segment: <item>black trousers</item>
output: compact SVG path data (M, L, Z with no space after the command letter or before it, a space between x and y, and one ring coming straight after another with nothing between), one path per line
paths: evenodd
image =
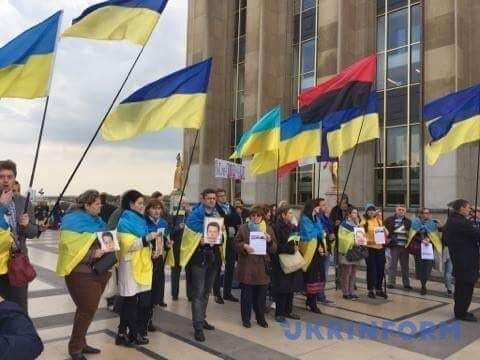
M471 303L475 284L472 282L467 282L462 280L461 277L456 274L455 282L454 301L455 301L454 308L454 312L456 317L464 317L468 311L469 307Z
M367 287L370 292L374 290L381 291L383 288L383 284L385 269L385 264L386 260L385 255L385 249L380 249L368 248L368 257L366 258L367 272Z
M163 256L161 256L157 259L153 259L153 275L152 279L151 300L152 306L158 305L164 302L165 280L165 262Z
M128 329L128 334L130 337L134 337L138 335L147 336L147 328L151 315L151 292L147 291L128 297L122 297L122 306L120 316L119 333L126 334Z
M223 297L231 295L232 284L234 275L234 271L236 259L236 253L233 245L234 241L234 238L229 238L226 245L225 268L223 283ZM214 284L213 289L214 296L219 297L221 296L220 287L221 289L221 263L218 268Z
M266 303L267 285L251 285L241 284L241 313L242 321L246 322L250 321L252 309L254 311L257 321L265 320L265 309Z
M422 288L426 287L426 284L430 276L433 267L434 261L432 260L422 260L420 255L415 255L415 266L416 276L421 282Z
M292 313L293 309L293 298L294 294L292 293L277 293L275 296L275 316L284 316L284 317Z

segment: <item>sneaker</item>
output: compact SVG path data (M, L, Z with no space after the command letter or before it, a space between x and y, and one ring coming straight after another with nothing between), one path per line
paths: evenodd
M368 293L368 297L372 299L375 299L376 297L373 291L369 291Z
M350 294L350 299L353 301L355 301L359 299L359 295L358 297L356 294L352 294L351 296Z
M455 318L462 321L471 322L476 322L479 320L471 313L467 313L463 316L458 317L456 315Z
M215 302L218 304L224 304L224 301L222 297L220 296L216 296L215 298Z
M376 296L380 297L384 297L382 298L386 299L388 298L388 296L383 290L380 290L376 291Z
M247 328L251 328L251 322L249 321L242 321L242 323L243 327Z
M295 320L300 320L300 316L294 313L289 313L291 314L288 314L284 317Z
M395 287L395 285L393 284L388 284L387 287L389 289L394 289Z
M352 299L351 295L343 295L343 299L347 300L351 300Z
M205 336L203 330L195 330L194 333L194 337L196 341L203 342L205 341Z

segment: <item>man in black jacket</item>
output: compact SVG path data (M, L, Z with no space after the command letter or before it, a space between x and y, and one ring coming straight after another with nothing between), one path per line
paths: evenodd
M216 208L218 212L224 219L224 224L227 231L227 240L225 250L225 268L223 284L223 299L220 291L221 283L221 264L217 271L215 282L213 287L213 291L215 296L215 301L220 304L224 304L224 300L235 302L239 300L231 294L232 285L236 258L236 254L234 246L234 239L239 227L242 223L242 220L235 210L227 201L226 191L222 189L217 189L216 192L217 201Z
M453 270L455 278L455 289L454 296L455 304L454 309L455 317L461 320L474 322L477 321L476 317L468 311L472 298L474 286L478 278L479 264L480 230L476 228L468 218L471 208L471 206L467 200L458 199L448 205L453 208L454 213L450 215L443 229L443 235L450 252L450 256L453 264Z
M32 322L19 305L13 302L6 301L0 296L0 360L33 359L39 356L43 350L43 344L36 331Z

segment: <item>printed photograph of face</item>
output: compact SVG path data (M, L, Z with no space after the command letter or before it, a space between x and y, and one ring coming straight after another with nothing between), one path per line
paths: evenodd
M204 234L205 242L212 244L220 244L221 242L222 231L223 223L223 219L221 218L207 218L205 219L205 223Z
M116 232L114 231L110 231L108 232L104 232L97 234L99 235L98 237L100 241L101 247L102 250L106 252L112 252L120 250L118 241L116 237Z

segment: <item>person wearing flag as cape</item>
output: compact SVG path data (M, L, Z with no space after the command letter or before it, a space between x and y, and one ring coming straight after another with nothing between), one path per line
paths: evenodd
M307 296L306 304L308 309L315 313L321 313L317 305L317 297L324 289L326 279L324 262L327 261L327 246L325 236L325 232L322 223L318 217L320 210L320 199L308 200L305 204L302 215L300 219L300 236L301 240L299 249L305 260L305 266L303 266L305 285Z
M221 262L221 245L217 245L207 244L204 240L203 232L205 217L220 217L216 205L216 191L213 189L207 189L202 192L202 203L197 206L187 218L181 244L180 253L180 266L184 267L189 265L191 274L191 289L192 299L191 303L192 315L192 320L194 331L194 336L196 340L201 342L205 341L204 330L214 330L214 327L206 321L206 310L210 293L212 289L218 267Z
M143 345L148 344L147 331L151 308L151 292L153 272L152 253L151 243L159 237L158 232L150 232L144 215L145 205L144 195L135 190L129 190L122 197L121 206L123 211L118 223L117 232L120 244L118 276L119 293L122 298L122 306L120 314L120 322L115 344L130 347L134 345Z
M11 247L13 243L13 237L11 232L9 223L7 221L7 211L6 207L0 206L0 296L6 297L9 285L8 280L8 265L10 258Z
M408 240L406 247L415 256L415 268L417 277L421 282L421 295L426 295L427 291L426 284L430 275L434 263L434 259L422 259L421 248L422 244L430 244L433 246L433 250L441 257L442 251L442 242L437 223L434 220L430 219L430 213L429 209L423 208L420 211L419 216L412 221Z
M346 255L352 249L357 246L355 236L355 228L359 227L359 216L358 211L354 206L349 205L346 211L346 217L340 224L338 228L338 242L339 262L341 266L341 281L343 297L345 299L354 301L360 298L355 294L356 272L357 267L363 262L363 259L353 260L348 260Z
M100 193L95 190L89 190L78 196L76 208L63 217L60 235L59 248L59 253L56 272L60 276L65 277L66 284L71 297L77 307L68 349L72 360L86 359L83 354L97 354L101 351L86 344L86 334L97 310L100 299L111 276L111 272L107 270L100 274L94 273L91 266L104 255L96 234L107 230L107 226L99 216L101 208Z

